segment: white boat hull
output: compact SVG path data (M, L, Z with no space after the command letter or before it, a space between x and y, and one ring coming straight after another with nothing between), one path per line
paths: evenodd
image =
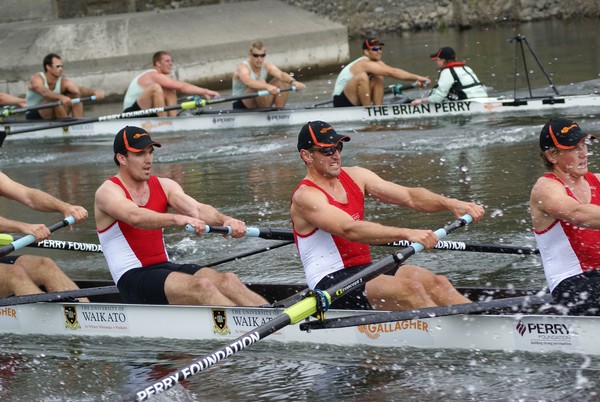
M322 120L332 124L342 124L349 127L364 126L388 122L398 123L415 118L431 118L449 116L464 116L494 113L544 111L567 108L587 108L600 106L600 96L593 94L589 95L563 96L519 100L496 98L484 98L461 101L413 106L409 104L394 104L365 107L292 109L252 112L237 112L230 110L208 112L204 114L159 118L108 119L101 121L58 128L43 129L49 122L23 123L12 123L4 122L1 126L10 136L12 131L28 128L40 128L34 132L16 134L10 139L25 138L113 135L125 125L140 126L153 133L163 133L220 129L259 128L295 126L300 127L310 120Z
M535 353L562 352L600 355L600 344L596 340L599 324L598 318L549 315L458 315L325 330L301 331L298 325L288 326L265 339L271 341L362 346L469 349L537 352ZM171 306L139 305L104 303L38 303L0 307L0 333L26 335L127 337L208 340L228 342L248 332L280 314L284 310L275 308ZM366 313L359 311L329 310L327 318Z

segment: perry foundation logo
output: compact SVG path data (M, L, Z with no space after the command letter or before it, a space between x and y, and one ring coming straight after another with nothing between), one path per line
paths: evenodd
M422 320L404 320L402 321L363 325L358 326L358 331L364 334L371 339L378 339L383 334L390 333L394 333L399 331L414 330L428 333L428 323Z
M82 327L81 326L78 320L76 305L66 305L62 307L66 321L65 322L65 327L72 330L76 330Z
M227 324L227 317L225 309L212 309L213 325L213 333L220 335L227 335L231 333L231 331Z

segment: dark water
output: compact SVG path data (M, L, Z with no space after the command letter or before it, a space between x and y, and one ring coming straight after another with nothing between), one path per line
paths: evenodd
M398 400L598 401L600 380L598 357L554 353L549 355L471 351L322 347L300 345L282 345L266 340L216 366L158 400L194 401L283 400ZM449 196L481 202L487 209L487 218L476 226L454 232L449 239L534 246L527 209L530 188L543 170L537 155L536 138L548 115L527 114L412 121L392 127L372 127L351 132L352 142L344 149L343 164L366 166L385 178L410 186L422 186ZM116 400L221 345L208 342L161 341L3 336L0 342L0 397L4 400L85 401ZM252 226L289 227L289 194L305 172L294 146L299 126L287 129L196 132L162 136L153 173L177 179L191 195L245 221ZM525 35L562 93L585 93L600 87L596 21L581 21L569 24L547 22L524 25L517 32L510 27L460 32L420 33L381 37L386 44L384 59L408 70L435 77L434 64L426 57L440 46L451 45L470 63L493 94L513 93L514 45L506 40L518 33ZM116 170L111 154L112 136L93 138L46 139L33 142L9 138L0 152L0 168L15 179L92 210L94 190ZM541 288L546 284L538 257L446 251L417 254L410 261L448 276L458 286L505 286ZM293 246L287 246L218 267L235 272L244 280L263 282L303 282L303 272ZM217 236L190 238L181 230L170 228L165 233L178 261L209 262L267 245L262 239L225 240ZM50 255L73 278L110 279L102 254L27 249L28 253ZM402 226L436 229L453 218L447 214L419 214L370 201L367 207L368 219ZM335 77L328 74L310 78L307 91L294 100L312 104L328 98ZM0 215L31 221L56 222L60 217L35 213L2 199ZM54 238L97 243L92 218L71 232L58 231ZM585 130L600 133L600 118L589 110L570 110L564 114L576 118ZM530 61L531 79L536 90L548 92L546 79ZM374 248L375 257L382 257L387 250ZM592 156L592 171L599 164Z

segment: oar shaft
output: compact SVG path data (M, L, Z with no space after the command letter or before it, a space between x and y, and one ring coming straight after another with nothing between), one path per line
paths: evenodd
M526 255L539 254L539 250L525 246L477 243L444 240L438 242L434 248L440 250L479 252ZM294 238L292 229L264 227L266 228L248 227L246 232L246 236L277 240L286 240L293 241ZM231 227L211 226L207 228L206 233L210 233L231 234ZM399 241L373 246L400 247L408 247L412 244L407 240L399 240ZM192 227L191 232L195 232ZM186 230L190 231L187 227Z
M368 325L391 322L464 314L469 314L482 313L493 310L512 308L520 308L546 304L552 302L552 297L549 293L542 296L534 295L499 299L488 301L470 303L435 307L418 309L397 311L389 311L329 319L321 321L312 321L300 324L300 329L306 331L317 329L340 328L363 325Z
M27 235L14 241L10 244L6 246L0 248L0 257L3 257L12 252L18 250L31 244L35 242L36 240L35 236L31 235ZM54 224L49 227L50 232L53 232L57 230L66 226L71 225L75 223L75 217L70 216Z
M209 105L214 104L232 102L239 100L257 97L270 95L270 92L267 90L263 90L253 93L244 94L237 96L227 97L223 98L205 99L200 99L197 101L199 106L200 107ZM279 93L291 91L297 91L297 87L293 86L286 89L279 89Z
M77 298L81 298L93 296L118 294L119 292L118 287L114 286L106 286L98 287L55 292L50 292L30 295L14 296L0 299L0 307L5 306L10 306L43 302L56 302L69 300Z
M56 102L47 103L43 103L36 105L22 108L8 107L3 107L1 111L1 116L7 117L10 115L20 113L36 110L38 110L56 107L65 105L61 100ZM90 97L76 98L71 99L71 104L75 104L87 101L94 101L97 99L96 96L88 96Z

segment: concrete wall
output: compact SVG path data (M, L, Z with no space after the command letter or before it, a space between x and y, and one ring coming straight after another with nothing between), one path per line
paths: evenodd
M0 43L4 56L0 60L0 91L17 95L25 93L27 83L33 73L42 70L42 59L49 52L61 54L65 68L65 75L82 85L104 90L108 94L122 95L135 75L151 67L152 54L158 50L168 50L175 60L176 78L206 86L229 88L232 73L236 65L246 58L250 42L261 39L267 47L268 60L286 71L298 72L308 67L325 68L342 64L349 59L347 30L345 26L276 0L260 0L247 2L199 7L157 12L144 12L34 23L12 23L0 24Z
M56 20L58 17L58 12L56 0L1 0L0 5L0 23L12 22L35 21Z

